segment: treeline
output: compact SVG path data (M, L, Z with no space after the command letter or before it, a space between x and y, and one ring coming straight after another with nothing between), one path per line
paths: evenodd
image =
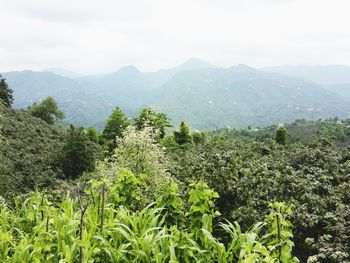
M287 143L289 144L296 143L309 144L316 143L321 138L325 138L338 146L345 147L350 146L350 119L341 120L337 118L330 118L322 120L310 120L300 119L290 123L286 123L284 127L288 130ZM218 138L222 137L228 140L246 139L256 141L262 141L266 139L273 139L275 131L278 125L272 125L267 127L253 127L249 126L246 128L235 129L231 128L221 128L209 132L210 136Z
M296 262L295 256L302 262L346 262L350 260L350 150L345 147L349 130L348 125L337 120L317 121L299 121L295 123L264 128L251 128L242 130L224 129L205 133L192 130L183 122L177 130L171 130L170 121L166 115L148 107L142 109L134 119L129 119L118 107L110 115L100 135L93 127L82 128L71 126L65 129L59 125L61 114L53 116L54 124L33 116L33 108L43 108L38 104L24 111L12 110L7 106L4 110L2 134L7 143L2 143L2 166L7 182L1 190L2 196L9 191L5 218L11 218L6 229L12 233L10 226L14 226L21 231L8 250L12 256L24 243L50 241L45 255L52 255L55 262L59 253L73 262L78 262L81 252L88 258L98 258L103 262L148 262L146 256L157 262L175 255L178 262L192 262L198 259L207 262L263 262ZM54 223L59 222L66 226L72 219L72 229L62 229L62 233L75 233L74 240L66 240L67 247L56 246L58 236L54 236ZM32 196L16 210L9 197L30 191L36 188L49 193ZM267 215L263 229L253 227L258 222L263 222ZM26 225L37 226L38 232L34 233ZM273 204L280 204L281 210L272 209ZM152 247L147 247L141 240L148 240ZM40 207L42 199L45 204L34 212L32 207ZM44 202L54 202L53 209ZM229 220L228 225L222 229L225 219ZM280 222L274 221L277 211ZM286 232L279 232L283 224ZM34 253L32 246L26 253ZM29 219L15 221L16 217ZM338 144L343 134L343 144ZM266 237L275 240L268 243ZM164 247L174 249L169 252ZM268 227L271 222L273 229Z

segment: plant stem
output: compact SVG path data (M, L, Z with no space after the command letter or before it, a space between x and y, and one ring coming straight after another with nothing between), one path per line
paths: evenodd
M102 197L101 212L101 221L100 225L101 231L102 233L104 221L104 211L105 195L105 182L103 182L102 189Z
M281 229L280 222L279 213L277 213L276 216L277 223L278 237L277 235L278 239L278 255L280 261L281 259L281 231L280 227Z

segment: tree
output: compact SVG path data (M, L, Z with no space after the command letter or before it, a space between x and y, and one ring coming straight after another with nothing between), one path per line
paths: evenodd
M54 124L56 121L61 120L64 118L64 113L58 109L57 103L53 98L49 96L39 104L35 103L30 107L29 106L29 110L33 116L37 117L43 120L49 124Z
M109 116L104 128L103 131L101 138L107 147L109 153L113 152L115 149L117 145L117 138L120 138L127 127L131 124L130 121L121 110L118 106L113 111L111 115Z
M89 141L95 142L93 143L98 143L99 141L99 134L95 127L91 126L90 126L86 128L85 131L86 136L91 140Z
M2 110L3 106L1 100L0 103L0 189L1 193L6 193L5 188L6 190L7 178L4 172L5 168L5 164L3 156L3 149L4 139L2 135L3 118L2 114Z
M91 171L95 168L96 152L96 144L90 141L88 137L84 131L83 127L76 128L71 124L66 133L65 140L62 151L60 161L62 168L62 170L67 178L71 178L72 179L76 178L86 171Z
M283 145L285 145L287 140L287 133L286 129L283 124L279 124L275 132L275 139L276 143Z
M5 80L7 79L2 78L1 74L0 76L0 100L1 100L3 105L6 107L10 108L14 100L13 97L13 90L8 87L8 85Z
M167 162L163 148L156 142L154 134L151 127L146 127L140 131L135 129L134 127L131 127L125 131L122 138L118 138L118 146L113 156L113 158L118 167L122 168L126 168L137 174L146 174L149 176L161 176L166 174L168 160Z
M192 143L192 137L190 133L190 131L188 127L183 120L180 125L179 131L174 131L174 140L180 145L186 144L188 143Z
M158 133L157 140L164 138L165 134L165 129L169 127L171 127L170 121L166 114L164 113L157 112L154 108L150 107L148 107L141 109L141 110L135 119L135 125L138 130L140 130L147 126L147 127L151 127Z
M148 200L153 200L156 194L160 193L165 189L165 185L170 181L170 177L168 173L169 166L169 162L167 158L163 147L156 142L154 133L152 127L146 127L141 130L137 130L131 125L124 133L122 137L117 138L117 147L111 158L107 159L103 162L101 162L97 168L97 174L101 175L114 181L122 169L127 169L134 173L138 179L147 181L145 195L142 201Z

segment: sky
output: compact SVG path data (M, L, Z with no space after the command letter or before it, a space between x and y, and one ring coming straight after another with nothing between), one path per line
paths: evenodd
M350 0L165 0L0 0L0 72L26 69L41 70L53 67L58 67L85 74L97 74L115 71L126 65L134 65L143 71L154 71L161 68L171 68L192 57L198 58L220 66L226 67L239 64L246 64L256 67L290 64L350 64Z

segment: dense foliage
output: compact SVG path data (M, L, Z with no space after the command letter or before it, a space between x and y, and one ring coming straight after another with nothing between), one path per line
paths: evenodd
M1 113L0 191L5 200L1 199L0 226L0 261L19 262L144 262L296 262L294 255L302 262L346 262L350 260L350 149L345 147L350 143L349 122L336 119L313 121L300 120L284 126L281 135L277 135L281 127L252 128L236 130L222 129L208 133L192 132L183 121L178 130L166 134L169 121L166 115L145 107L131 124L118 107L112 114L101 137L93 127L58 127L33 116L30 111L20 111L6 108ZM116 120L129 125L114 125ZM19 195L40 190L24 197ZM103 154L106 148L110 154ZM20 196L14 201L13 196Z
M63 179L74 178L80 175L85 171L92 170L95 165L96 160L101 156L101 147L96 143L91 140L83 128L70 128L66 129L50 125L39 118L32 116L30 112L4 108L2 114L3 115L1 132L3 139L0 150L3 157L2 171L0 175L0 187L1 195L9 199L16 195L37 189L42 189L60 187L64 184Z
M62 146L63 135L60 129L51 126L39 119L34 117L28 112L4 108L2 113L3 117L3 125L1 131L4 140L1 146L1 152L3 156L4 164L4 168L1 174L0 187L1 195L9 198L20 193L25 193L36 188L41 189L59 184L56 181L63 176L58 163L56 162L58 154Z
M255 224L246 232L242 231L238 223L222 222L215 226L221 232L224 242L214 234L213 218L217 215L213 201L218 197L216 192L210 189L203 183L194 184L188 194L187 203L178 197L176 184L171 184L155 202L134 212L128 203L134 196L127 199L119 198L121 194L130 193L123 190L128 187L137 187L130 178L138 179L129 172L122 170L119 175L127 180L115 180L106 190L106 184L93 180L91 187L86 191L78 186L77 197L65 196L58 205L54 205L48 196L36 193L25 200L17 199L13 208L0 203L0 261L5 262L159 262L275 262L299 262L290 254L294 243L290 240L292 236L290 223L286 218L292 211L282 203L276 203L271 206L271 211L264 221Z
M326 140L322 140L312 145L293 144L281 146L272 140L267 140L263 142L215 140L199 145L193 144L185 148L172 149L169 153L173 164L172 173L179 180L189 183L200 179L204 180L219 193L218 208L227 217L237 220L246 227L259 218L267 211L269 202L274 201L285 201L295 206L292 221L294 225L294 240L296 245L295 254L303 261L314 258L316 262L343 262L349 259L350 244L349 239L350 214L349 189L350 184L349 171L349 150L338 148Z

